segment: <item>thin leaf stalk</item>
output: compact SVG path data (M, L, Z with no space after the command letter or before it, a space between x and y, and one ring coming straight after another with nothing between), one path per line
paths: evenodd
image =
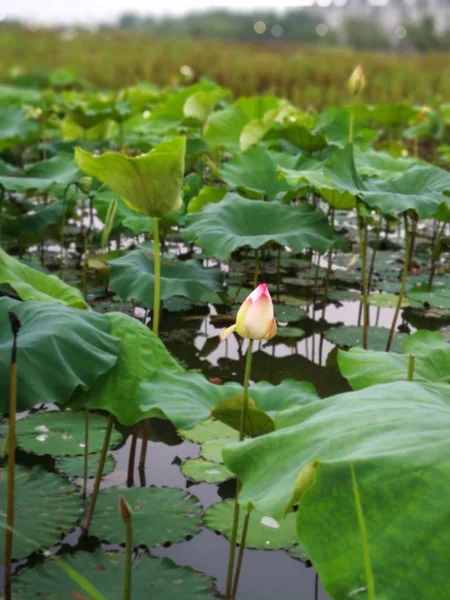
M398 298L387 341L385 352L389 352L391 347L392 342L395 331L398 318L405 293L407 280L409 269L411 246L410 239L410 235L408 227L408 218L406 213L404 213L405 239L405 256L404 265Z
M4 596L5 600L12 600L11 579L11 566L14 534L13 533L15 513L15 465L16 431L17 395L17 339L20 327L20 322L14 313L9 313L9 317L13 334L13 340L10 367L9 423L8 434L8 469L7 492L7 507L5 541L4 568Z
M86 500L87 490L88 469L89 465L89 411L88 407L85 407L85 421L84 444L84 456L83 475L83 479L82 498Z
M364 235L365 226L361 215L359 199L356 199L357 225L361 260L362 278L363 311L363 349L367 349L368 345L368 323L369 319L368 290L367 265L367 251Z
M361 542L363 555L363 559L366 583L367 596L368 600L375 600L375 586L370 555L370 550L365 519L358 485L355 470L353 464L350 464L352 487L354 497Z
M232 600L234 566L237 537L239 522L239 500L240 482L238 479L234 503L232 531L230 541L230 547L227 573L226 588L226 600ZM239 441L243 441L245 433L245 422L247 411L248 397L248 393L251 371L252 362L253 340L249 338L249 343L247 348L244 381L243 400L241 408L239 437Z
M328 254L328 260L326 276L325 281L323 301L321 320L320 340L319 349L319 361L321 365L322 359L323 343L325 327L326 308L327 308L329 289L329 281L331 273L332 267L333 251L333 247L330 247ZM335 212L333 208L330 208L330 225L333 230L334 228L334 218Z
M409 381L413 381L414 372L415 364L415 354L411 353L409 354L408 367L407 380Z
M100 487L109 445L114 422L114 415L110 413L106 430L100 458L94 484L93 490L91 495L89 507L84 520L83 531L86 536L88 534L90 526L94 513Z
M3 224L3 211L4 205L5 191L4 187L0 184L0 247L2 247L2 243L3 239L2 240Z
M375 266L375 260L379 249L381 233L382 225L382 218L383 220L382 214L380 214L378 222L376 226L375 240L374 242L373 251L371 256L371 260L369 268L368 279L368 289L370 290L372 287L372 283Z
M131 600L132 564L133 541L132 520L131 515L123 519L125 528L126 538L125 546L124 569L123 592L123 600Z
M233 584L232 593L232 598L235 599L236 598L242 566L245 549L247 535L250 517L253 508L250 503L247 507L247 511L245 516L239 547L239 551L236 566L236 570Z
M160 243L159 220L157 217L153 217L152 221L153 225L153 240L154 262L154 287L153 310L153 317L152 330L155 335L159 335L160 312L161 302L161 248ZM139 465L139 469L143 470L145 467L150 427L150 419L145 419L143 426L143 430L141 450Z

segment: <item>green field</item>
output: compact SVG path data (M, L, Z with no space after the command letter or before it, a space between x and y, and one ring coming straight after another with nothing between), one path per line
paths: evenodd
M195 79L207 77L224 86L232 89L235 95L250 95L258 93L272 93L286 97L301 106L321 107L342 102L345 81L357 63L362 63L369 81L364 97L367 102L405 102L433 105L450 97L450 66L447 54L406 54L362 53L339 49L325 49L279 44L250 46L204 40L157 38L138 32L129 33L107 32L92 33L37 30L33 32L20 29L2 29L0 37L0 78L7 79L11 71L38 72L46 68L69 67L98 86L115 89L145 81L150 81L163 85L180 78L180 66L187 65L193 69Z

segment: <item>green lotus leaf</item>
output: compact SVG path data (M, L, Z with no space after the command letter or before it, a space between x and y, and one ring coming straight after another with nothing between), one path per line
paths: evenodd
M113 487L104 490L99 493L96 509L90 528L90 533L113 544L120 544L125 543L125 529L117 508L119 495L123 495L131 508L134 535L133 540L134 546L144 545L149 547L160 546L168 542L182 542L186 537L195 535L199 530L201 523L201 506L198 500L193 496L185 494L182 490L171 488L158 488L154 487L125 489Z
M262 96L257 97L244 97L239 99L231 106L223 110L217 111L211 114L206 124L205 132L203 138L211 148L220 147L225 147L233 152L239 152L241 148L240 144L242 131L247 124L254 119L262 119L267 112L279 108L281 102L278 98L271 96Z
M372 179L367 182L367 190L360 193L362 198L371 208L378 208L384 215L396 215L410 209L415 210L420 218L429 218L437 212L441 204L449 203L449 197L445 194L450 192L450 174L446 171L432 165L418 165L411 167L395 179L384 181L379 181Z
M86 406L92 409L103 409L113 414L122 425L132 425L142 420L145 416L140 409L137 401L140 383L150 379L156 373L164 371L175 372L182 372L182 368L170 354L160 340L151 330L138 320L122 313L111 312L103 316L110 324L112 334L120 339L120 349L117 361L111 370L98 378L88 390L77 390L71 400L71 407L77 409Z
M228 383L224 385L213 384L200 374L191 372L177 373L156 373L150 381L146 381L141 384L139 399L140 409L150 417L160 417L168 419L179 429L191 429L208 418L214 406L223 400L243 394L243 387L236 383ZM274 386L264 381L259 382L251 387L250 394L257 408L266 412L271 416L286 407L306 403L315 402L318 398L314 386L306 382L299 382L292 379L285 379L281 384Z
M17 104L21 105L23 104L38 105L41 99L41 91L37 89L6 84L0 84L0 104Z
M55 464L55 469L60 473L66 476L80 478L84 476L84 456L75 456L71 457L63 457L57 460ZM94 478L97 474L98 468L101 458L100 453L90 454L88 458L88 478ZM116 462L112 455L107 455L102 475L105 476L110 474L116 469Z
M375 293L368 296L368 303L372 306L383 308L395 308L398 303L398 297L396 294L388 293ZM401 307L403 308L410 305L410 303L407 297L402 298ZM362 299L361 295L359 299Z
M49 411L27 416L17 422L17 445L24 450L39 455L66 456L84 455L85 451L85 412L59 411ZM89 414L89 453L99 452L102 448L107 426L107 418L97 414ZM118 431L112 431L110 446L115 446L121 441L122 437Z
M418 116L420 110L406 104L399 103L397 104L380 104L370 108L367 117L374 121L376 121L388 127L394 127L408 124L410 121Z
M107 152L97 157L80 148L75 149L75 162L85 173L98 179L107 185L122 198L129 207L143 214L155 217L161 217L177 211L182 205L181 190L184 171L185 137L178 137L160 144L146 154L136 157L129 157L119 153Z
M17 464L15 479L15 532L13 544L13 557L17 559L25 557L41 548L53 546L61 539L62 535L74 529L82 513L82 505L78 490L62 478L39 467L29 469ZM5 526L7 497L7 470L5 465L0 467L0 525ZM4 546L5 536L3 528L0 537L0 555L4 557Z
M213 110L217 103L230 93L226 90L218 87L210 90L200 90L190 95L185 102L183 106L183 110L184 116L196 119L202 123L205 122Z
M22 300L34 300L44 302L57 302L74 308L85 309L89 308L82 295L79 290L68 285L54 275L48 275L43 273L8 255L4 250L0 248L0 283L8 283Z
M238 432L224 423L210 418L202 422L201 422L193 428L187 430L179 429L179 434L191 441L198 443L203 443L209 440L227 437L238 439Z
M257 146L237 155L229 162L224 165L220 170L221 178L227 183L229 187L238 190L243 190L257 196L259 198L267 198L272 201L291 189L288 183L278 178L277 173L277 164L275 160L274 155L260 146Z
M349 347L362 346L363 334L363 327L359 326L342 326L329 329L325 331L325 338L329 341L341 347ZM368 332L368 346L370 350L376 350L381 351L385 349L389 331L387 328L371 326ZM403 343L406 338L406 334L396 333L393 337L391 348L391 352L400 352Z
M418 160L414 158L398 158L384 152L377 151L370 149L362 150L356 146L354 153L355 164L358 174L362 176L375 177L384 180L389 180L394 179L406 171L411 167L418 164Z
M324 214L313 209L309 204L287 205L269 202L245 199L230 193L219 203L207 205L201 212L186 217L187 228L181 233L186 241L196 240L206 255L228 260L234 250L246 246L257 249L270 242L290 246L295 253L300 252L309 247L321 252L326 252L333 243L333 233Z
M285 411L277 417L277 431L260 438L229 446L222 451L226 464L243 482L239 501L244 507L250 502L263 513L279 518L289 503L295 490L299 508L296 514L298 535L325 588L332 597L344 599L366 584L361 543L349 465L354 467L362 503L377 597L391 600L432 597L444 600L448 594L448 568L445 549L450 542L449 516L447 499L450 491L450 444L448 433L450 422L450 385L397 382L374 386L358 391L337 395L317 403ZM311 476L300 484L307 465L314 466ZM433 578L426 577L432 570ZM330 515L334 524L330 528Z
M83 175L75 163L72 155L67 153L61 153L56 156L47 160L37 163L25 169L22 176L14 175L0 175L0 186L9 191L13 191L19 193L24 193L31 190L35 190L41 192L47 192L57 197L62 198L68 185L78 181Z
M338 362L341 373L349 382L353 389L360 389L380 383L385 383L407 379L409 359L409 353L415 354L414 375L414 381L436 383L450 382L450 346L439 334L423 330L415 333L405 340L403 347L403 354L381 352L365 351L359 348L353 348L348 352L338 351Z
M6 414L9 410L9 365L11 357L12 333L7 311L15 312L21 323L21 327L18 337L17 361L18 367L17 399L19 411L29 409L40 403L54 403L65 404L78 386L91 386L98 377L112 368L116 362L119 352L119 340L111 334L110 322L103 316L92 312L82 311L54 303L29 301L21 302L6 298L0 298L0 413Z
M273 127L264 137L264 139L269 140L275 139L280 140L285 140L294 146L309 153L315 152L324 149L327 145L325 137L321 134L315 134L309 129L303 125L298 123L294 123L287 126L284 124L278 127Z
M104 186L96 193L94 200L94 206L96 210L98 218L105 224L109 207L114 198L117 202L117 205L112 233L114 235L117 224L129 229L136 235L145 232L153 232L153 226L152 218L143 214L137 212L128 207L126 203L112 190Z
M36 141L39 137L39 125L37 120L29 120L23 108L17 105L11 104L10 105L2 104L0 106L0 151L22 144L25 144Z
M251 396L247 401L246 417L243 424L243 430L245 435L251 437L257 437L273 431L275 427L273 420L267 413L262 410L257 408ZM219 420L239 432L241 425L241 416L244 399L244 395L238 395L222 400L213 406L211 412L211 416Z
M200 262L195 260L182 261L178 260L167 260L163 259L161 265L161 299L164 300L173 296L184 296L195 302L200 302L205 292L212 290L217 292L222 291L222 275L219 269L213 268L203 268ZM154 262L144 250L134 250L117 259L109 261L110 269L110 288L124 300L134 300L148 308L153 308L154 284Z
M171 123L183 120L185 116L184 109L185 104L188 98L200 92L210 92L216 90L222 89L214 83L207 81L203 81L181 89L176 89L176 91L168 96L161 104L153 110L148 120L152 125L156 122L166 123Z
M196 459L190 459L185 461L182 466L181 469L186 478L197 482L218 483L222 482L235 476L223 465L210 461L205 460L201 458Z
M295 327L286 326L284 327L278 327L276 336L283 338L297 338L301 337L305 335L305 331L299 328Z
M294 513L288 514L285 518L278 520L254 508L251 512L246 542L246 548L252 548L262 550L275 550L286 549L298 543L296 528L296 518ZM206 510L204 520L207 527L222 534L229 540L231 535L233 520L234 500L227 500L211 506ZM243 525L247 507L241 506L240 510L238 532L238 540L241 539Z
M221 187L204 186L197 195L192 198L189 202L187 209L188 213L196 213L202 210L204 206L210 203L217 203L221 201L226 194L226 189Z
M421 308L427 310L431 309L448 310L450 309L450 289L445 287L437 286L430 288L427 284L425 284L414 286L408 290L408 297L413 308Z
M340 107L329 107L322 111L318 116L314 127L311 132L316 135L323 135L329 144L340 148L344 148L348 141L348 136L350 120L350 112L346 108ZM354 142L358 145L365 148L378 137L378 132L362 127L355 119L353 136Z
M144 600L213 600L217 597L213 593L213 579L205 576L188 567L179 567L167 558L154 558L141 552L132 562L131 591L134 597ZM80 582L79 577L75 582L55 560L49 560L35 567L21 571L19 576L13 580L13 592L15 600L35 600L37 589L43 598L55 600L66 600L70 598L83 598L97 600L99 596L92 596L92 587L90 592ZM82 575L87 582L102 594L101 598L111 600L117 596L118 590L122 590L124 577L124 555L120 553L107 553L101 549L97 549L93 552L78 552L63 559L69 568Z

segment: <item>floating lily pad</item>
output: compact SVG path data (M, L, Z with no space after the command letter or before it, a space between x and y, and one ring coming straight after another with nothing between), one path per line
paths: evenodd
M17 443L23 450L40 455L67 456L75 456L84 454L85 450L84 438L85 434L85 412L59 411L50 411L32 415L18 421L16 426L17 434ZM107 423L107 418L96 414L90 413L89 418L89 453L98 453L102 449ZM111 436L110 446L112 447L120 443L122 435L114 429Z
M305 331L299 328L295 327L289 327L285 326L287 327L279 327L277 331L277 335L278 337L287 338L299 338L305 335Z
M284 519L278 520L253 508L250 518L246 543L247 548L279 550L280 549L289 548L298 542L296 530L296 515L290 512ZM215 504L208 508L205 514L204 520L207 527L222 534L228 539L230 539L232 529L234 500L226 500L226 501ZM240 514L238 532L238 540L240 539L245 515L246 511L245 507L240 507Z
M238 439L239 435L234 429L225 424L220 421L211 419L208 419L196 425L193 429L187 430L180 430L179 433L188 440L199 443L203 443L209 440L220 438L227 438Z
M368 297L368 302L370 305L382 308L396 308L398 301L398 296L394 294L386 293L381 294L370 294ZM404 297L402 300L401 307L407 307L410 303L408 299Z
M203 443L201 449L201 456L205 459L217 463L222 463L222 449L229 444L230 444L238 440L230 437L224 437L226 438L221 438L209 440ZM235 433L238 434L237 430Z
M65 457L57 460L55 467L62 474L73 477L83 477L84 473L84 456L75 456L73 457ZM91 478L96 476L101 454L97 453L88 456L88 477ZM103 476L110 474L113 472L116 466L116 462L112 455L108 455L106 458L105 465L103 471Z
M408 295L412 307L417 308L422 308L426 310L432 309L445 310L450 310L450 289L435 286L430 290L429 286L425 284L413 287L408 291Z
M179 567L167 558L154 558L142 553L133 562L131 591L135 599L143 600L214 600L213 589L213 579L205 576L188 567ZM14 600L34 600L38 597L53 600L67 600L73 598L86 600L94 598L84 586L80 585L79 580L75 581L53 560L47 560L44 564L22 571L13 581ZM69 567L79 574L109 600L117 598L123 588L124 570L124 555L120 553L107 553L97 548L94 553L82 552L62 558Z
M14 527L18 534L14 536L13 557L18 559L26 556L42 547L50 547L58 542L64 533L67 533L75 527L82 511L82 505L78 490L62 478L39 467L29 470L17 464L15 482L16 486L15 495L15 523ZM7 493L7 470L4 466L0 471L0 524L5 524ZM0 536L0 556L4 556L4 532L3 527Z
M150 547L159 546L167 542L181 542L188 536L194 536L201 526L201 506L196 498L178 489L149 487L150 488L131 488L127 489L111 488L101 491L98 497L96 510L91 525L90 532L101 539L113 544L120 544L125 542L125 532L122 520L117 510L119 494L124 496L131 508L133 516L134 546L146 545Z
M276 303L274 307L274 313L275 319L279 322L292 322L297 321L301 319L306 316L305 311L301 309L297 306L293 306L281 304Z
M349 347L362 346L363 334L363 328L358 326L343 326L329 329L325 333L325 338L329 341L341 347ZM389 331L387 328L379 327L370 327L368 333L368 349L373 350L385 350ZM391 348L391 352L400 352L403 344L407 336L406 334L396 333L393 337Z
M300 560L300 561L304 562L308 561L308 557L302 545L298 545L293 547L288 551L289 554L292 558Z
M228 468L223 465L216 462L208 461L201 458L196 459L190 459L185 461L182 466L181 469L185 477L194 481L201 481L209 483L219 483L234 477L233 473L230 472Z

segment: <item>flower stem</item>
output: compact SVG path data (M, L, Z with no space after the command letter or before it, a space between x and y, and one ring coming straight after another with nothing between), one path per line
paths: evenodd
M354 110L353 105L352 103L350 107L349 124L348 139L348 143L353 143L354 131Z
M369 314L368 307L368 292L367 269L366 246L364 238L364 226L361 215L359 199L356 197L357 226L361 260L362 278L363 311L363 349L367 349L368 345L368 318Z
M110 413L100 458L92 494L90 500L90 504L85 519L83 527L83 531L86 536L88 534L92 518L94 513L104 468L106 459L114 421L114 415Z
M375 600L375 588L370 556L370 551L365 520L355 470L353 464L350 464L351 478L357 516L360 533L366 582L367 596L368 600Z
M236 569L233 586L232 593L232 598L235 599L236 598L242 566L245 549L246 539L248 530L250 515L253 508L250 503L247 507L247 510L243 525L238 556L237 560Z
M408 218L406 213L404 213L405 239L405 256L404 265L399 293L396 307L388 337L386 347L386 352L389 352L391 347L393 337L395 330L398 317L401 307L405 292L409 268L411 247L410 240L410 236L408 228Z
M226 588L226 600L232 600L232 592L235 552L236 548L237 536L239 521L239 499L240 483L238 479L237 483L234 506L232 532L230 542L230 548L228 566ZM245 421L247 412L248 396L248 392L251 370L252 360L253 340L249 338L249 343L247 348L244 381L243 402L242 402L240 423L239 440L243 441L245 432Z
M124 578L123 585L123 600L131 600L131 591L132 569L132 559L133 543L132 522L131 515L127 516L122 516L125 528L126 537L125 550Z
M257 248L255 251L255 267L253 284L253 288L256 288L258 284L260 269L260 259L259 254Z
M17 339L21 323L15 314L11 312L9 318L13 335L13 341L10 368L10 386L9 409L8 448L8 469L7 492L7 508L5 542L4 567L4 596L5 600L11 600L12 596L11 585L11 566L13 543L14 511L15 511L15 464L16 430L17 390Z
M82 498L86 500L87 490L88 469L88 465L89 457L88 459L89 451L89 411L87 407L85 407L85 425L84 448L84 462L83 479L83 483Z

